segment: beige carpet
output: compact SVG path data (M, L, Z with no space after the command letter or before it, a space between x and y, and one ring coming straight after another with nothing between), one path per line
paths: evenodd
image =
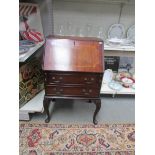
M20 122L20 126L19 131L20 131L19 146L19 154L22 155L62 155L60 154L67 155L134 155L135 143L135 129L134 124L101 124L97 125L89 124L67 124L69 125L61 124L48 124L36 122L31 122L26 123L24 122Z

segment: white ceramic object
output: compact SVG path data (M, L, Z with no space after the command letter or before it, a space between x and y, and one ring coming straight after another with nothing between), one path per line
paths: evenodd
M19 46L22 47L29 47L27 48L34 47L36 45L34 41L26 40L20 40L19 42Z
M111 25L108 31L108 39L116 38L119 39L123 39L125 34L125 29L123 25L121 24L114 24L112 25Z
M131 87L134 83L135 82L134 79L126 77L122 77L121 80L123 84L123 86L129 88L127 87Z
M29 51L29 48L27 47L20 47L19 45L19 54L21 54L25 53Z
M113 71L110 69L106 69L108 70L105 70L103 79L103 83L107 83L111 82L111 81L113 78Z
M132 86L132 89L135 89L135 82Z
M111 38L106 40L110 43L117 44L123 43L123 40L121 39L115 38Z
M133 44L133 43L130 39L126 38L124 39L122 39L122 41L121 45L124 46L129 46Z
M122 89L122 85L120 83L115 81L112 81L108 84L109 88L110 88L114 90L119 91Z
M126 77L124 77L123 79L122 77L122 82L128 84L132 84L134 82L132 80Z
M110 38L112 39L108 39L106 40L106 44L107 44L111 46L117 46L122 44L123 43L122 39L114 38Z
M130 27L129 28L127 32L127 39L131 40L134 44L135 42L135 25L133 25Z
M111 46L129 46L133 44L134 43L130 40L126 38L125 39L111 38L112 39L108 39L106 40L106 44L107 44Z
M120 72L116 74L115 79L115 80L120 81L121 81L122 76L123 77L126 77L131 78L132 76L132 74L128 72L124 71L125 72Z

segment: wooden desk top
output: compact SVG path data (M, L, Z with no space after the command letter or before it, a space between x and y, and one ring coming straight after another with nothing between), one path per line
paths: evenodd
M43 61L43 70L50 71L63 71L88 72L103 73L104 69L104 59L103 52L104 54L103 46L103 42L102 40L97 38L79 37L70 37L64 36L66 37L56 36L48 36L46 39L44 56Z

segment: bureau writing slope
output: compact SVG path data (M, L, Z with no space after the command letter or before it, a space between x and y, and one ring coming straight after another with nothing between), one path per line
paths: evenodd
M47 123L50 121L49 108L49 104L51 100L56 98L71 99L85 99L89 100L89 102L93 101L96 105L96 109L94 113L93 120L94 124L97 124L96 116L101 107L100 92L103 74L104 70L103 41L97 38L73 37L66 36L64 37L51 35L46 38L45 49L43 57L43 65L45 88L45 94L43 103L45 111L47 115L45 122Z

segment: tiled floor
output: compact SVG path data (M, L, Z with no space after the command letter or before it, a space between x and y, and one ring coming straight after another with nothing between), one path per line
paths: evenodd
M60 99L56 100L56 103L51 103L50 107L51 111L51 123L92 123L93 115L95 108L95 104L91 103L86 102L88 101L78 100L63 100ZM134 123L135 115L135 101L134 97L118 97L112 98L111 96L109 97L102 97L102 105L97 117L97 120L101 123ZM41 113L36 113L31 115L31 121L36 120L43 121L46 117L46 115Z

